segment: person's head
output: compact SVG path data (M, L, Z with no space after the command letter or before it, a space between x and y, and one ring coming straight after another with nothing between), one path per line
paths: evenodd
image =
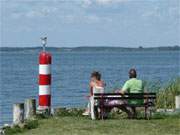
M129 78L136 78L137 76L136 70L133 68L129 70Z
M100 81L101 79L101 74L99 72L95 71L93 73L92 71L91 78L92 80L96 80Z

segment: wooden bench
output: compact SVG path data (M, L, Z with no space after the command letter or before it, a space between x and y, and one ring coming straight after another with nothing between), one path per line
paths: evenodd
M144 109L144 115L146 119L149 119L151 117L151 113L152 107L156 106L155 105L156 95L156 93L127 93L123 95L119 93L98 93L93 95L90 101L91 101L91 118L93 119L97 119L99 115L103 120L104 116L105 110L114 108L115 107L120 108L123 106L128 107L132 107L136 108L139 107L143 107ZM143 102L140 104L132 104L128 102L130 100L140 100ZM107 104L111 101L119 101L122 103L120 104ZM124 102L125 101L127 102ZM98 111L99 110L101 111Z

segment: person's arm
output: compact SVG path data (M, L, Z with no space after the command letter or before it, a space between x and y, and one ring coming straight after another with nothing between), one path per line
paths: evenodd
M119 93L124 95L126 91L122 90L120 90Z
M89 86L90 88L90 96L94 95L93 94L93 82L90 82Z
M102 80L103 84L103 87L106 87L106 83L103 81Z
M128 82L126 81L122 88L120 92L122 94L124 94L128 91L129 87Z

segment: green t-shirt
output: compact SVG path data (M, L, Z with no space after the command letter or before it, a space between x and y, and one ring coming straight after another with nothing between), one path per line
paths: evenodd
M131 78L133 79L130 79L127 81L125 83L122 89L122 90L127 92L130 93L143 93L144 89L143 87L143 83L142 80L139 80L135 78ZM139 99L135 100L129 100L127 101L131 104L142 104L143 102L143 100L137 100Z

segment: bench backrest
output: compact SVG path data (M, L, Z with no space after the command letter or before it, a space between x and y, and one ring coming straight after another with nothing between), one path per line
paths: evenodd
M111 100L130 99L156 99L156 93L127 93L123 94L117 93L95 93L94 95L94 99L107 99Z

